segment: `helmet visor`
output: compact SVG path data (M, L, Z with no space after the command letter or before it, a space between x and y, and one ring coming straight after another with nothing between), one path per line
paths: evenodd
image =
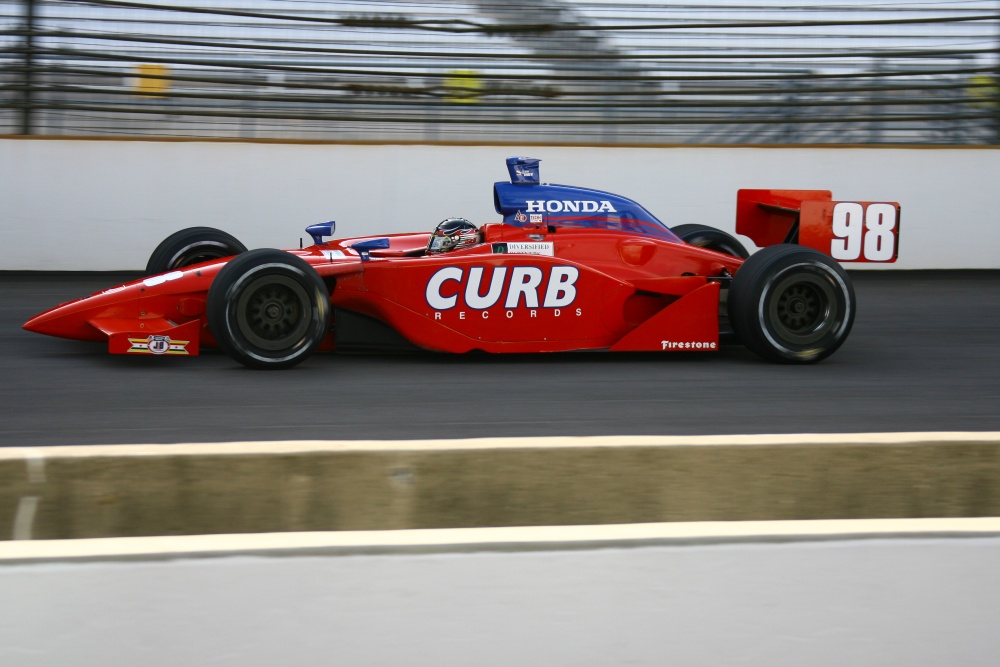
M429 253L436 253L445 252L453 248L456 241L456 237L451 237L441 234L436 233L431 236L427 250Z

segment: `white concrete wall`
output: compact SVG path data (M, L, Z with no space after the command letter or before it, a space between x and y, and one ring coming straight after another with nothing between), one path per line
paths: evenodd
M437 548L422 551L340 554L231 555L204 559L162 554L159 559L0 563L0 664L21 667L60 665L112 667L198 665L433 665L437 666L628 665L717 665L841 667L845 665L969 666L997 664L1000 642L995 623L1000 614L1000 542L994 534L857 539L857 533L827 534L821 541L688 543L596 548L518 545L480 550ZM576 527L599 536L618 527ZM408 531L388 532L397 544Z
M460 215L481 223L497 219L491 200L492 182L506 179L505 156L526 155L542 158L543 181L599 188L634 198L668 224L698 222L733 231L736 190L740 188L829 188L837 199L900 201L902 208L900 259L892 268L1000 268L1000 224L995 198L1000 167L1000 149L866 148L622 148L314 145L255 143L0 139L0 270L115 270L143 268L154 246L170 233L186 226L207 225L229 230L250 247L295 247L308 224L335 218L341 237L429 229L446 216Z

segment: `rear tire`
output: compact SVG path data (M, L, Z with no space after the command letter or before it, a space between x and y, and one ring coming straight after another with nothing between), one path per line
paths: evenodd
M856 310L854 290L848 275L833 259L815 250L796 245L782 244L765 248L752 255L736 272L729 291L728 312L730 321L741 342L752 351L765 359L782 363L813 363L826 358L842 345L851 330Z
M721 230L709 226L698 224L682 224L671 228L674 233L684 241L689 244L745 259L750 255L742 243L735 237Z
M215 278L209 290L206 308L209 328L221 348L235 360L250 368L261 369L282 369L292 367L307 358L323 340L329 329L330 309L328 288L310 265L299 257L275 249L260 249L241 254L226 264Z
M193 227L181 230L167 237L154 250L147 264L145 275L149 276L179 269L191 265L244 253L248 249L233 236L221 230L208 227Z

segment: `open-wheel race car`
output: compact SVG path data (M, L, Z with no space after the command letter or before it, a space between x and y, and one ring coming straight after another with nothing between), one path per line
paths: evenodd
M712 352L728 341L741 343L761 357L778 362L811 363L829 356L845 342L855 317L855 295L849 276L837 262L894 262L897 255L900 207L893 202L835 202L828 190L739 190L735 230L762 248L750 255L737 237L706 225L685 224L669 228L632 199L592 189L540 183L538 159L508 158L509 180L493 184L494 206L502 221L476 225L462 218L448 218L430 232L325 240L333 235L333 221L307 227L314 243L305 248L247 250L236 238L220 230L203 227L185 229L166 238L151 255L145 277L47 310L23 325L31 331L73 339L104 341L115 354L194 355L213 345L251 368L288 368L317 351L557 352L585 350L671 352Z

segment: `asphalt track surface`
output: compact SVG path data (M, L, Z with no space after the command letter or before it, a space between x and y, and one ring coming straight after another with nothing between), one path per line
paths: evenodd
M202 442L260 440L340 440L609 435L666 435L928 431L1000 431L1000 272L854 272L859 309L852 336L836 355L814 366L789 366L766 363L737 345L717 353L493 355L317 355L290 371L250 371L216 351L194 358L108 356L105 345L61 340L23 331L20 326L31 316L57 304L120 283L126 276L102 274L55 275L0 273L0 446Z

